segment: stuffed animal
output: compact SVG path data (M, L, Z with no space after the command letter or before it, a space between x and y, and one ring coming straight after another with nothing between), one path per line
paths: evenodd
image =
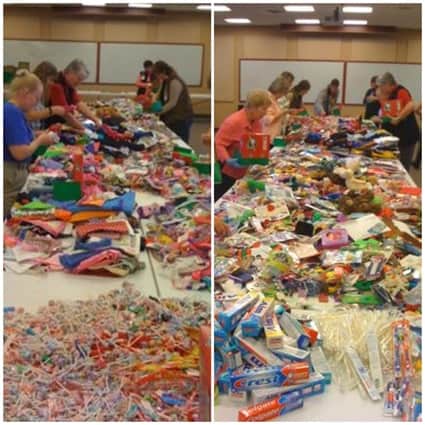
M340 198L339 203L339 210L343 212L346 215L357 212L368 213L372 212L377 214L381 209L381 204L375 201L375 197L373 192L369 190L355 191L351 190L346 194L345 194Z

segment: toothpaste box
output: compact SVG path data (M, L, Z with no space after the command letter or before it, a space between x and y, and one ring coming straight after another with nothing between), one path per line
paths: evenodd
M273 353L283 360L290 361L309 361L310 353L309 351L300 349L286 344L285 345L283 349L275 350L273 350Z
M310 343L310 339L304 330L301 324L295 319L291 317L292 316L285 312L280 316L279 323L286 335L287 335L295 339L297 344L298 348L302 349L306 349Z
M229 336L224 330L219 323L215 320L214 323L214 347L216 348L220 348L224 346L228 341L229 340Z
M305 398L316 395L321 394L325 391L325 379L321 374L317 373L312 373L309 378L306 382L294 385L281 387L282 388L270 388L254 389L251 393L250 404L255 405L295 391L300 391L303 397Z
M267 315L272 313L274 309L274 299L265 299L261 301L258 301L252 310L247 313L241 322L242 332L243 337L259 337L263 330L263 326Z
M239 392L242 391L249 391L257 388L280 387L284 385L291 385L309 380L309 366L307 362L290 363L282 367L274 366L250 369L237 373L231 374L227 377L229 385L231 391Z
M258 294L254 295L249 293L244 296L238 300L229 308L223 311L219 312L218 317L218 322L226 332L232 332L237 326L239 322L244 315L255 303L258 299Z
M241 351L244 359L250 364L255 367L266 365L269 366L281 366L288 362L282 360L268 349L264 341L265 340L257 340L253 338L244 338L242 335L241 326L238 326L234 333L234 337L233 339L234 343Z
M266 343L267 347L271 350L276 350L284 348L284 334L280 326L276 316L274 313L273 313L266 316L264 324L264 330L266 339Z
M286 394L271 400L246 408L240 410L238 416L239 421L244 421L261 422L276 418L303 406L303 399L302 395L298 390L289 394Z

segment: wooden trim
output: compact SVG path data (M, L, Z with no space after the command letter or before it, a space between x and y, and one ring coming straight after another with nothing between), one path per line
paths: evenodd
M100 76L100 42L97 42L96 62L96 83L99 84Z
M99 42L92 40L74 40L76 39L71 40L65 39L53 39L55 40L49 39L45 39L25 38L18 37L8 38L4 37L3 41L24 41L45 42L64 42L85 43L91 43L95 44Z
M342 84L343 88L342 93L342 104L346 103L345 102L346 94L346 90L347 72L347 62L344 62L343 69L343 79Z

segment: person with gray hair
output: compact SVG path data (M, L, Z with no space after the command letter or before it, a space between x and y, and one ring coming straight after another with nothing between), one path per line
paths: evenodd
M380 101L381 111L381 115L386 116L391 118L390 122L382 121L382 127L393 134L394 136L399 138L400 161L408 172L411 165L416 143L420 138L420 131L414 114L415 108L415 104L409 91L397 82L394 76L389 71L378 78L378 87L382 98Z
M53 115L47 120L47 125L58 123L66 123L75 129L83 133L84 127L75 117L72 113L76 110L95 123L96 127L100 127L102 122L80 97L77 91L77 86L87 79L89 75L88 69L84 62L80 59L74 59L68 64L62 72L59 72L57 79L50 87L48 103L48 107L61 106L65 108L67 112L64 117Z

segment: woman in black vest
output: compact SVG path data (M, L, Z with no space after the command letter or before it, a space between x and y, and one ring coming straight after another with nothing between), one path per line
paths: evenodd
M163 82L159 95L159 99L163 106L160 116L166 125L184 141L188 144L190 136L190 130L193 119L193 109L188 89L186 83L180 78L176 72L170 65L163 61L159 61L154 64L153 71L155 78L159 78Z
M379 77L378 86L381 93L387 100L381 102L381 110L384 111L389 102L396 101L400 107L397 112L397 116L393 116L390 123L381 126L390 132L399 139L400 161L408 172L411 165L416 143L420 137L419 128L414 113L415 105L409 92L406 88L398 84L392 74L388 72Z

